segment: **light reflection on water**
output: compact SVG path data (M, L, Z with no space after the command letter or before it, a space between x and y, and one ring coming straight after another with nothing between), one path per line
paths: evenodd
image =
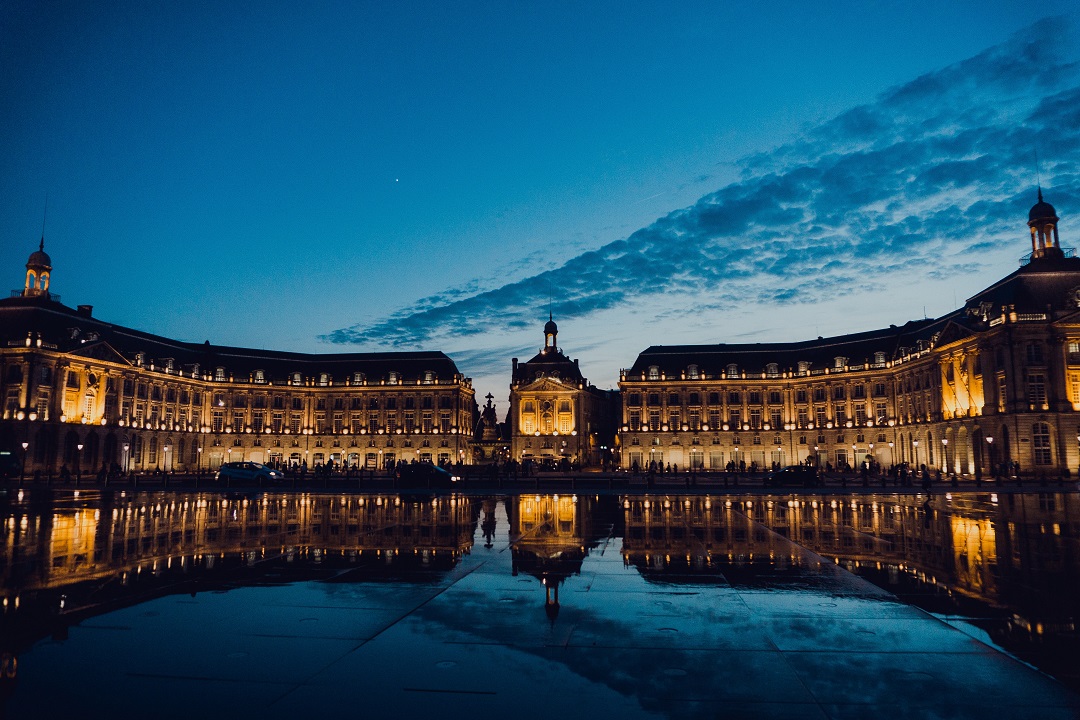
M784 628L807 625L816 648L884 641L873 630L849 624L844 634L831 638L815 619L866 613L866 600L882 602L896 615L897 598L966 628L1078 689L1075 663L1080 559L1077 543L1080 500L1076 494L959 494L931 499L908 495L586 495L448 496L168 493L84 493L78 496L9 495L0 509L0 573L3 589L0 641L6 668L33 656L33 646L44 638L64 639L71 626L165 597L245 589L252 604L232 607L224 632L278 625L283 607L367 607L374 625L362 631L339 615L293 609L295 622L319 626L327 639L375 633L406 611L444 642L479 638L539 648L573 639L623 647L682 647L691 637L695 646L758 649L763 637L746 620L763 607ZM443 591L453 597L453 604L424 604ZM636 585L663 589L663 595L627 592ZM645 626L627 625L627 617L660 618ZM603 604L605 589L619 590L618 604ZM852 572L878 586L852 585ZM739 596L713 591L720 588L738 588ZM685 669L671 668L665 677L678 677Z

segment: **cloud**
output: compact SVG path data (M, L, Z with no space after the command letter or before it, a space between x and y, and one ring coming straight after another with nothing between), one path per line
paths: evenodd
M799 140L739 161L739 179L623 238L578 254L560 265L504 283L478 282L424 298L373 324L348 326L322 337L323 341L379 347L435 346L485 334L509 334L533 325L546 308L552 287L551 309L559 319L582 318L616 308L640 308L659 319L692 301L698 311L720 312L753 303L779 304L804 303L870 291L894 273L925 271L931 279L980 270L980 254L1007 247L1023 234L1024 213L1034 201L1033 156L1037 146L1043 159L1042 178L1050 200L1060 208L1080 205L1080 67L1061 56L1063 19L1045 19L971 58L917 78L805 132Z

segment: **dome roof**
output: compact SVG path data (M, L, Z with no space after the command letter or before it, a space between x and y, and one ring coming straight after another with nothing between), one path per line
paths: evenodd
M553 319L549 319L549 321L545 324L544 329L544 334L558 334L557 326Z
M51 269L51 257L41 249L31 254L27 262L27 266L36 266Z
M1029 222L1037 220L1048 219L1057 219L1056 211L1053 206L1043 200L1040 187L1038 194L1038 202L1033 206L1029 212Z

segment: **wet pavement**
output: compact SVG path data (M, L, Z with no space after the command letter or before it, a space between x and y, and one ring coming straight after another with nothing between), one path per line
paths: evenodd
M786 495L779 496L577 495L456 496L215 494L159 493L7 496L2 509L4 693L8 717L292 717L303 715L474 717L503 712L518 718L583 717L852 717L1080 717L1075 639L1078 497L1074 494L942 497Z

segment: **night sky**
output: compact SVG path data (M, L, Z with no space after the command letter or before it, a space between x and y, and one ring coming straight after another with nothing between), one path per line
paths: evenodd
M560 344L596 385L610 388L639 352L652 344L791 341L864 330L947 312L1012 269L1030 247L1025 224L1038 180L1061 217L1062 245L1080 246L1080 13L1073 2L469 3L61 3L9 0L0 6L0 258L10 289L20 288L27 255L37 247L47 195L45 244L55 267L53 288L67 305L92 304L101 319L184 340L297 351L444 350L486 392L505 402L512 355L526 359L538 350L549 308L560 326Z

